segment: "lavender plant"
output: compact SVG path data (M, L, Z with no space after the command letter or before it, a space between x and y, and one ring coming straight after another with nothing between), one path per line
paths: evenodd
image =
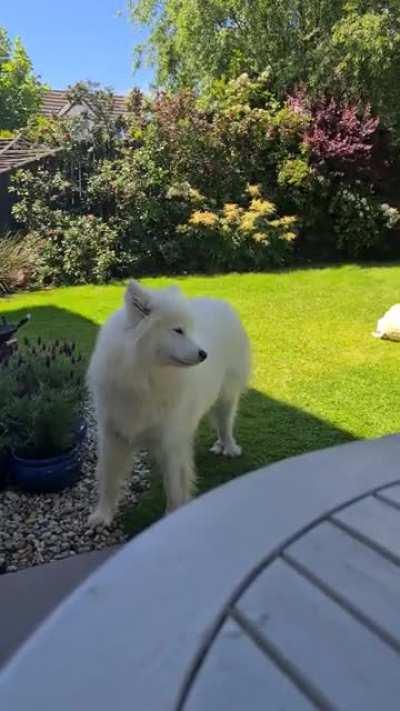
M75 343L63 341L45 342L40 337L33 341L26 338L21 346L14 346L9 357L0 364L0 408L1 436L2 442L19 454L31 458L46 458L69 451L76 443L78 421L81 415L85 393L84 376L84 363Z

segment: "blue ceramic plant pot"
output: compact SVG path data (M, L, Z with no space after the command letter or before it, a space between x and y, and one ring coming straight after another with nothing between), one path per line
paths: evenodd
M11 454L13 479L14 483L23 490L34 493L47 493L60 491L75 484L80 477L81 453L81 445L86 433L86 424L81 420L76 431L77 444L71 451L46 459L31 459L18 456L14 453Z

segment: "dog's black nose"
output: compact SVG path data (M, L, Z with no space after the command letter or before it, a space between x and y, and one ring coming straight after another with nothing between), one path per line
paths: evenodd
M203 350L199 350L199 357L201 361L204 361L207 357L207 353Z

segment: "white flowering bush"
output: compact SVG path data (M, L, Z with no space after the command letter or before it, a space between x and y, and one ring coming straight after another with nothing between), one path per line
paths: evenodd
M390 229L394 229L398 225L400 221L400 212L395 208L386 203L382 203L380 207L387 227Z
M387 241L388 233L396 227L400 219L400 214L396 209L387 204L382 204L372 195L354 191L347 187L343 187L337 192L330 205L330 212L333 224L333 229L336 236L336 245L342 254L351 257L357 257L366 256L380 249L384 250Z

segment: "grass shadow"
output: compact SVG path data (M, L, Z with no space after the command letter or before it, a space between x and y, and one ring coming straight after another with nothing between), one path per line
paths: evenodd
M201 425L196 442L196 462L198 474L198 493L201 494L234 478L279 460L307 452L351 441L355 439L351 434L333 425L295 407L272 398L254 389L250 389L242 398L236 429L237 438L243 448L243 455L235 460L213 455L209 450L216 437L206 421ZM124 511L122 515L124 527L129 535L135 535L161 517L165 508L165 499L160 478L153 478L149 491L144 494L134 511Z
M0 319L3 315L9 322L16 323L30 312L32 320L20 330L17 335L20 343L24 337L32 338L40 336L42 338L52 340L60 339L74 341L85 357L88 357L93 346L98 329L97 324L83 316L53 305L45 306L32 306L22 309L15 309L9 308L12 304L12 300L0 300ZM2 309L3 303L7 308Z

